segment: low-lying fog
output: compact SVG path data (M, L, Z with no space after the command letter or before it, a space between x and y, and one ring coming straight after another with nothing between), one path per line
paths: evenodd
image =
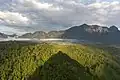
M84 40L68 39L57 39L53 38L47 39L37 39L33 38L35 39L23 38L0 38L0 41L26 41L39 42L68 42L75 43L84 42L88 42Z

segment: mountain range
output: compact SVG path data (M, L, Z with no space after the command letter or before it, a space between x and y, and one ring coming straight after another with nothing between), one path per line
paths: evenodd
M82 24L84 25L76 26L72 27L65 31L65 33L61 36L64 38L71 39L69 38L75 39L77 39L80 40L78 39L82 40L80 39L94 42L108 43L117 44L115 43L120 43L120 32L116 26L112 26L108 28L109 27L104 27L96 25L92 25Z
M119 29L115 26L107 27L96 25L91 25L83 24L79 26L74 26L66 30L60 31L51 31L47 33L43 31L37 31L33 33L27 33L17 37L22 38L35 38L39 39L52 38L58 38L67 39L71 39L84 40L94 42L109 43L116 44L120 43L120 33ZM13 37L18 36L14 34L12 35L6 35L2 33L0 33L0 37L2 38Z

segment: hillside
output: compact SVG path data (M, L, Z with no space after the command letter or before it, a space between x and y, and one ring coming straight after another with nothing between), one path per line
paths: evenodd
M114 48L110 47L110 50L106 48L107 49L102 49L101 47L97 47L92 45L82 44L77 44L63 45L55 43L41 43L21 42L15 42L8 41L10 42L1 42L0 45L0 80L120 80L120 65L118 57L114 56L117 54L114 55L114 52L110 52L111 48L115 50L120 48Z

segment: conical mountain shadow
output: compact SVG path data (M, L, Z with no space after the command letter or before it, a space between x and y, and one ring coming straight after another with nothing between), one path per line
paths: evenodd
M40 71L39 74L40 75L29 80L94 80L92 75L89 74L85 68L76 61L72 59L67 55L63 53L60 51L58 53L54 55L45 62L45 64L40 68L36 70L41 70ZM35 71L37 72L39 71Z

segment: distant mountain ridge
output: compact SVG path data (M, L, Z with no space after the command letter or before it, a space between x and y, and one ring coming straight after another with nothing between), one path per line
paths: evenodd
M83 24L79 26L74 26L66 30L62 31L51 31L47 33L43 31L37 31L33 33L27 33L21 36L18 37L21 38L36 38L40 39L43 38L41 39L45 38L43 39L48 38L57 38L68 39L72 39L85 40L94 42L109 43L114 43L112 44L120 43L120 32L116 26L112 26L108 28L108 27L101 26L97 25L91 25Z
M28 33L24 34L21 36L18 37L21 38L36 38L40 39L51 38L62 38L62 34L63 35L65 31L51 31L47 33L43 31L37 31L33 33Z
M63 36L64 38L71 39L69 38L77 39L81 39L90 41L94 42L109 43L115 44L116 43L120 43L120 32L116 26L111 26L110 28L106 27L104 27L96 25L92 25L82 24L84 25L76 26L72 27L65 31L65 32Z
M27 33L20 36L18 36L15 34L11 35L7 35L2 33L0 33L0 38L16 37L17 36L19 38L28 38L32 39L35 38L39 39L54 38L69 39L85 40L88 41L95 43L94 42L106 43L107 45L108 43L112 44L116 44L120 43L120 33L119 29L115 26L107 27L96 25L91 25L83 24L79 26L74 26L66 30L60 31L51 31L47 33L43 31L37 31L33 33Z
M2 33L0 33L0 38L8 38L8 36L6 34Z

